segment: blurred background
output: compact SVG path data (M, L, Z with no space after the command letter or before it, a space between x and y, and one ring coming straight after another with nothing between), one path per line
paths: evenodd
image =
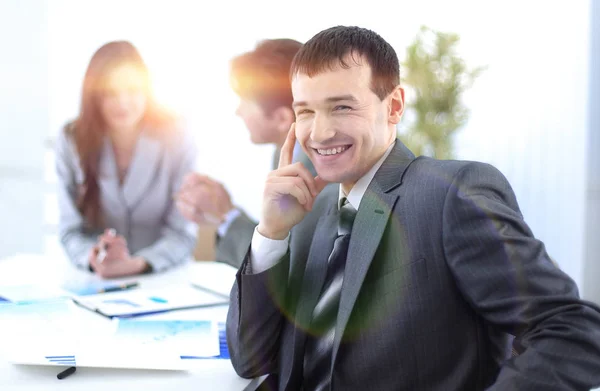
M229 59L254 47L263 38L293 38L304 42L321 29L340 24L371 28L392 44L403 62L422 26L459 36L453 49L470 69L483 67L471 86L458 96L470 116L452 135L452 157L487 162L497 166L512 183L524 215L535 235L545 242L551 257L578 283L584 297L600 302L600 43L600 2L589 0L522 1L508 0L487 2L464 0L415 1L381 0L332 2L307 0L293 3L266 0L215 2L184 0L0 0L0 243L0 259L19 253L40 253L62 257L56 230L58 215L56 207L53 141L65 122L73 118L78 111L82 78L91 56L98 47L111 40L126 39L136 45L150 68L158 100L183 116L194 133L200 150L198 169L223 181L234 197L233 201L258 218L264 176L268 173L273 147L252 145L243 123L234 113L238 101L228 84ZM415 127L408 112L399 133Z

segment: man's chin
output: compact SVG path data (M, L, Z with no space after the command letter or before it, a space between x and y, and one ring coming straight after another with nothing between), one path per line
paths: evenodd
M320 169L322 170L317 169L317 173L320 178L328 183L336 183L338 184L350 182L354 182L353 175L346 172L345 173L339 172L333 172L330 170L324 169Z

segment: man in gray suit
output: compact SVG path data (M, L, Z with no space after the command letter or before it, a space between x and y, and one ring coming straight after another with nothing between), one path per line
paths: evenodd
M262 216L232 289L227 325L227 338L233 366L240 376L252 378L269 373L279 390L508 390L587 390L600 384L600 308L579 298L576 284L550 261L542 243L534 237L522 217L512 189L502 174L490 165L475 162L443 161L413 155L396 137L396 127L404 111L404 93L399 84L399 63L393 48L376 33L362 28L338 26L321 32L307 42L294 59L291 72L296 121L283 148L279 168L271 173L265 184ZM291 153L296 137L315 165L318 176L314 177L300 164L291 164ZM340 183L339 192L318 195L328 183ZM519 355L510 355L513 346Z
M272 39L260 42L254 50L243 54L233 59L231 65L231 78L232 86L240 98L240 104L236 112L243 120L249 131L252 142L256 144L274 144L276 148L273 160L273 169L277 167L280 151L290 127L294 120L289 72L292 59L303 44L291 39ZM257 223L242 210L233 205L230 195L221 183L204 175L194 173L187 176L178 196L178 205L180 212L190 220L201 224L206 223L218 223L216 251L216 259L238 267L246 252ZM294 161L302 162L310 171L315 172L311 162L299 146L295 146Z

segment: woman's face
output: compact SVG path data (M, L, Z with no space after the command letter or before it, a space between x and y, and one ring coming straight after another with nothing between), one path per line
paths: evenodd
M148 87L146 78L143 73L133 65L125 64L117 67L108 73L103 84L103 92L100 99L100 110L104 121L109 131L122 132L134 131L136 130L146 111L147 97L146 92Z

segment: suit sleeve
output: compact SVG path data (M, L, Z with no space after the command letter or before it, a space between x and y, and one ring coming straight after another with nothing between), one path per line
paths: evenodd
M247 249L247 255L237 274L235 283L230 294L230 305L228 313L226 330L229 351L233 367L240 377L252 378L276 372L280 345L280 336L284 320L281 309L284 305L289 271L289 252L274 266L260 273L251 274L247 271L250 261L250 251Z
M593 304L580 299L575 282L556 267L550 259L542 242L535 238L523 219L514 194L509 184L499 171L488 165L472 163L462 168L455 177L446 196L443 215L443 241L447 262L463 295L470 304L484 319L516 337L515 345L521 354L506 361L490 390L545 390L588 390L600 385L600 309Z
M235 267L239 267L242 263L247 252L255 229L258 223L254 221L242 211L239 216L232 222L223 236L217 238L216 249L216 260L227 263Z
M76 165L75 151L66 133L63 129L60 133L56 141L55 153L56 165L56 170L58 182L57 191L59 218L58 228L60 241L68 257L73 264L84 269L89 269L88 258L89 254L92 248L96 243L96 239L100 232L92 232L85 227L85 222L83 217L76 206L76 202L78 191L75 174L77 168Z

